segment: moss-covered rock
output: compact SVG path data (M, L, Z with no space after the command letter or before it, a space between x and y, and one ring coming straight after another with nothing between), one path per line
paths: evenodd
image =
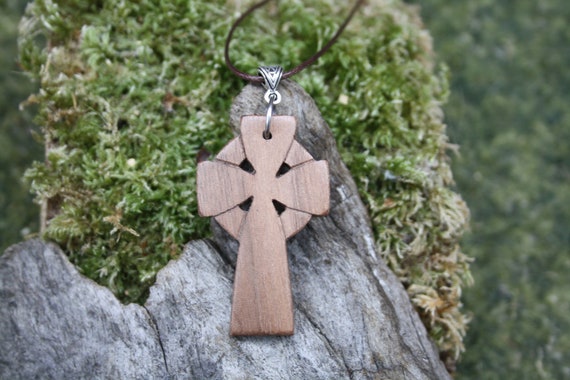
M224 66L222 52L226 35L240 8L230 1L64 1L38 0L31 4L22 22L20 58L24 67L41 82L41 90L29 100L41 104L37 122L43 126L48 152L46 162L35 164L27 173L40 204L47 201L56 212L46 225L45 236L60 243L85 274L110 287L123 301L141 301L157 270L178 253L183 242L208 235L208 221L197 216L195 193L196 155L202 150L217 152L232 136L227 122L230 102L244 84ZM445 68L433 69L430 38L413 11L398 1L370 1L338 42L318 63L294 78L312 95L336 136L343 158L351 170L370 213L379 249L404 284L443 356L451 363L461 352L466 319L460 310L461 287L470 281L467 258L457 244L466 226L468 211L460 197L449 189L452 179L446 154L448 145L440 107L448 95ZM237 31L231 54L238 67L254 73L257 66L278 63L289 69L310 55L329 38L348 10L340 1L317 0L309 7L302 1L281 2L260 12ZM47 46L37 43L37 35L46 36Z

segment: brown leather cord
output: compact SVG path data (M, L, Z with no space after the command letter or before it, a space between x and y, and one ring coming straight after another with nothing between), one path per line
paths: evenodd
M232 63L229 56L229 49L233 34L242 21L259 8L267 4L270 0L262 0L249 8L235 21L230 30L226 39L224 55L226 64L233 73L239 77L250 82L257 83L262 83L264 80L262 76L254 75L250 75L237 69ZM323 54L327 52L338 39L358 9L364 2L366 0L357 0L347 17L330 40L318 51L312 56L294 68L283 73L282 79L288 78L298 73L311 65L320 58Z

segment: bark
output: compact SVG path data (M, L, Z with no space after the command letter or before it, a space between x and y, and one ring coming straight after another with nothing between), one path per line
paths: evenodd
M449 377L403 287L375 251L374 241L367 214L349 172L340 159L333 136L310 97L295 83L285 80L279 88L284 99L276 108L276 114L292 115L297 118L297 139L315 158L329 160L331 179L331 205L329 217L316 217L288 243L289 261L294 302L295 335L288 337L229 337L229 326L233 277L238 243L213 222L214 239L189 242L179 259L172 261L160 271L145 305L121 305L108 290L81 276L56 246L33 240L10 248L0 259L0 378L207 378L222 379L445 379ZM265 114L265 106L260 100L264 92L259 86L247 86L235 101L231 115L231 125L237 130L241 114Z

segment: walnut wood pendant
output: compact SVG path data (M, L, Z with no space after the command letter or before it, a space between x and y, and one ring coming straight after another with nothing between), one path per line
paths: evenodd
M329 172L327 161L317 161L295 140L296 120L291 116L274 116L271 120L271 135L269 139L263 138L266 116L243 116L241 122L241 134L226 145L213 161L202 162L198 165L197 180L198 208L201 216L213 216L226 231L239 241L239 248L235 276L230 331L231 335L292 335L294 331L293 310L286 245L286 239L296 234L307 224L312 215L327 215L329 207Z

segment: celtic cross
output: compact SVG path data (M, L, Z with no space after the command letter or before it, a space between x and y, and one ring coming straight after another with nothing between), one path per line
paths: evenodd
M239 241L239 248L235 276L230 329L231 335L293 335L293 310L286 245L286 239L300 231L308 222L312 215L326 215L329 207L329 176L327 161L316 161L294 138L296 127L295 117L289 116L273 116L271 123L271 137L263 138L266 116L243 116L241 122L240 129L241 134L226 145L213 161L206 161L198 164L197 181L199 215L213 217L231 235Z

